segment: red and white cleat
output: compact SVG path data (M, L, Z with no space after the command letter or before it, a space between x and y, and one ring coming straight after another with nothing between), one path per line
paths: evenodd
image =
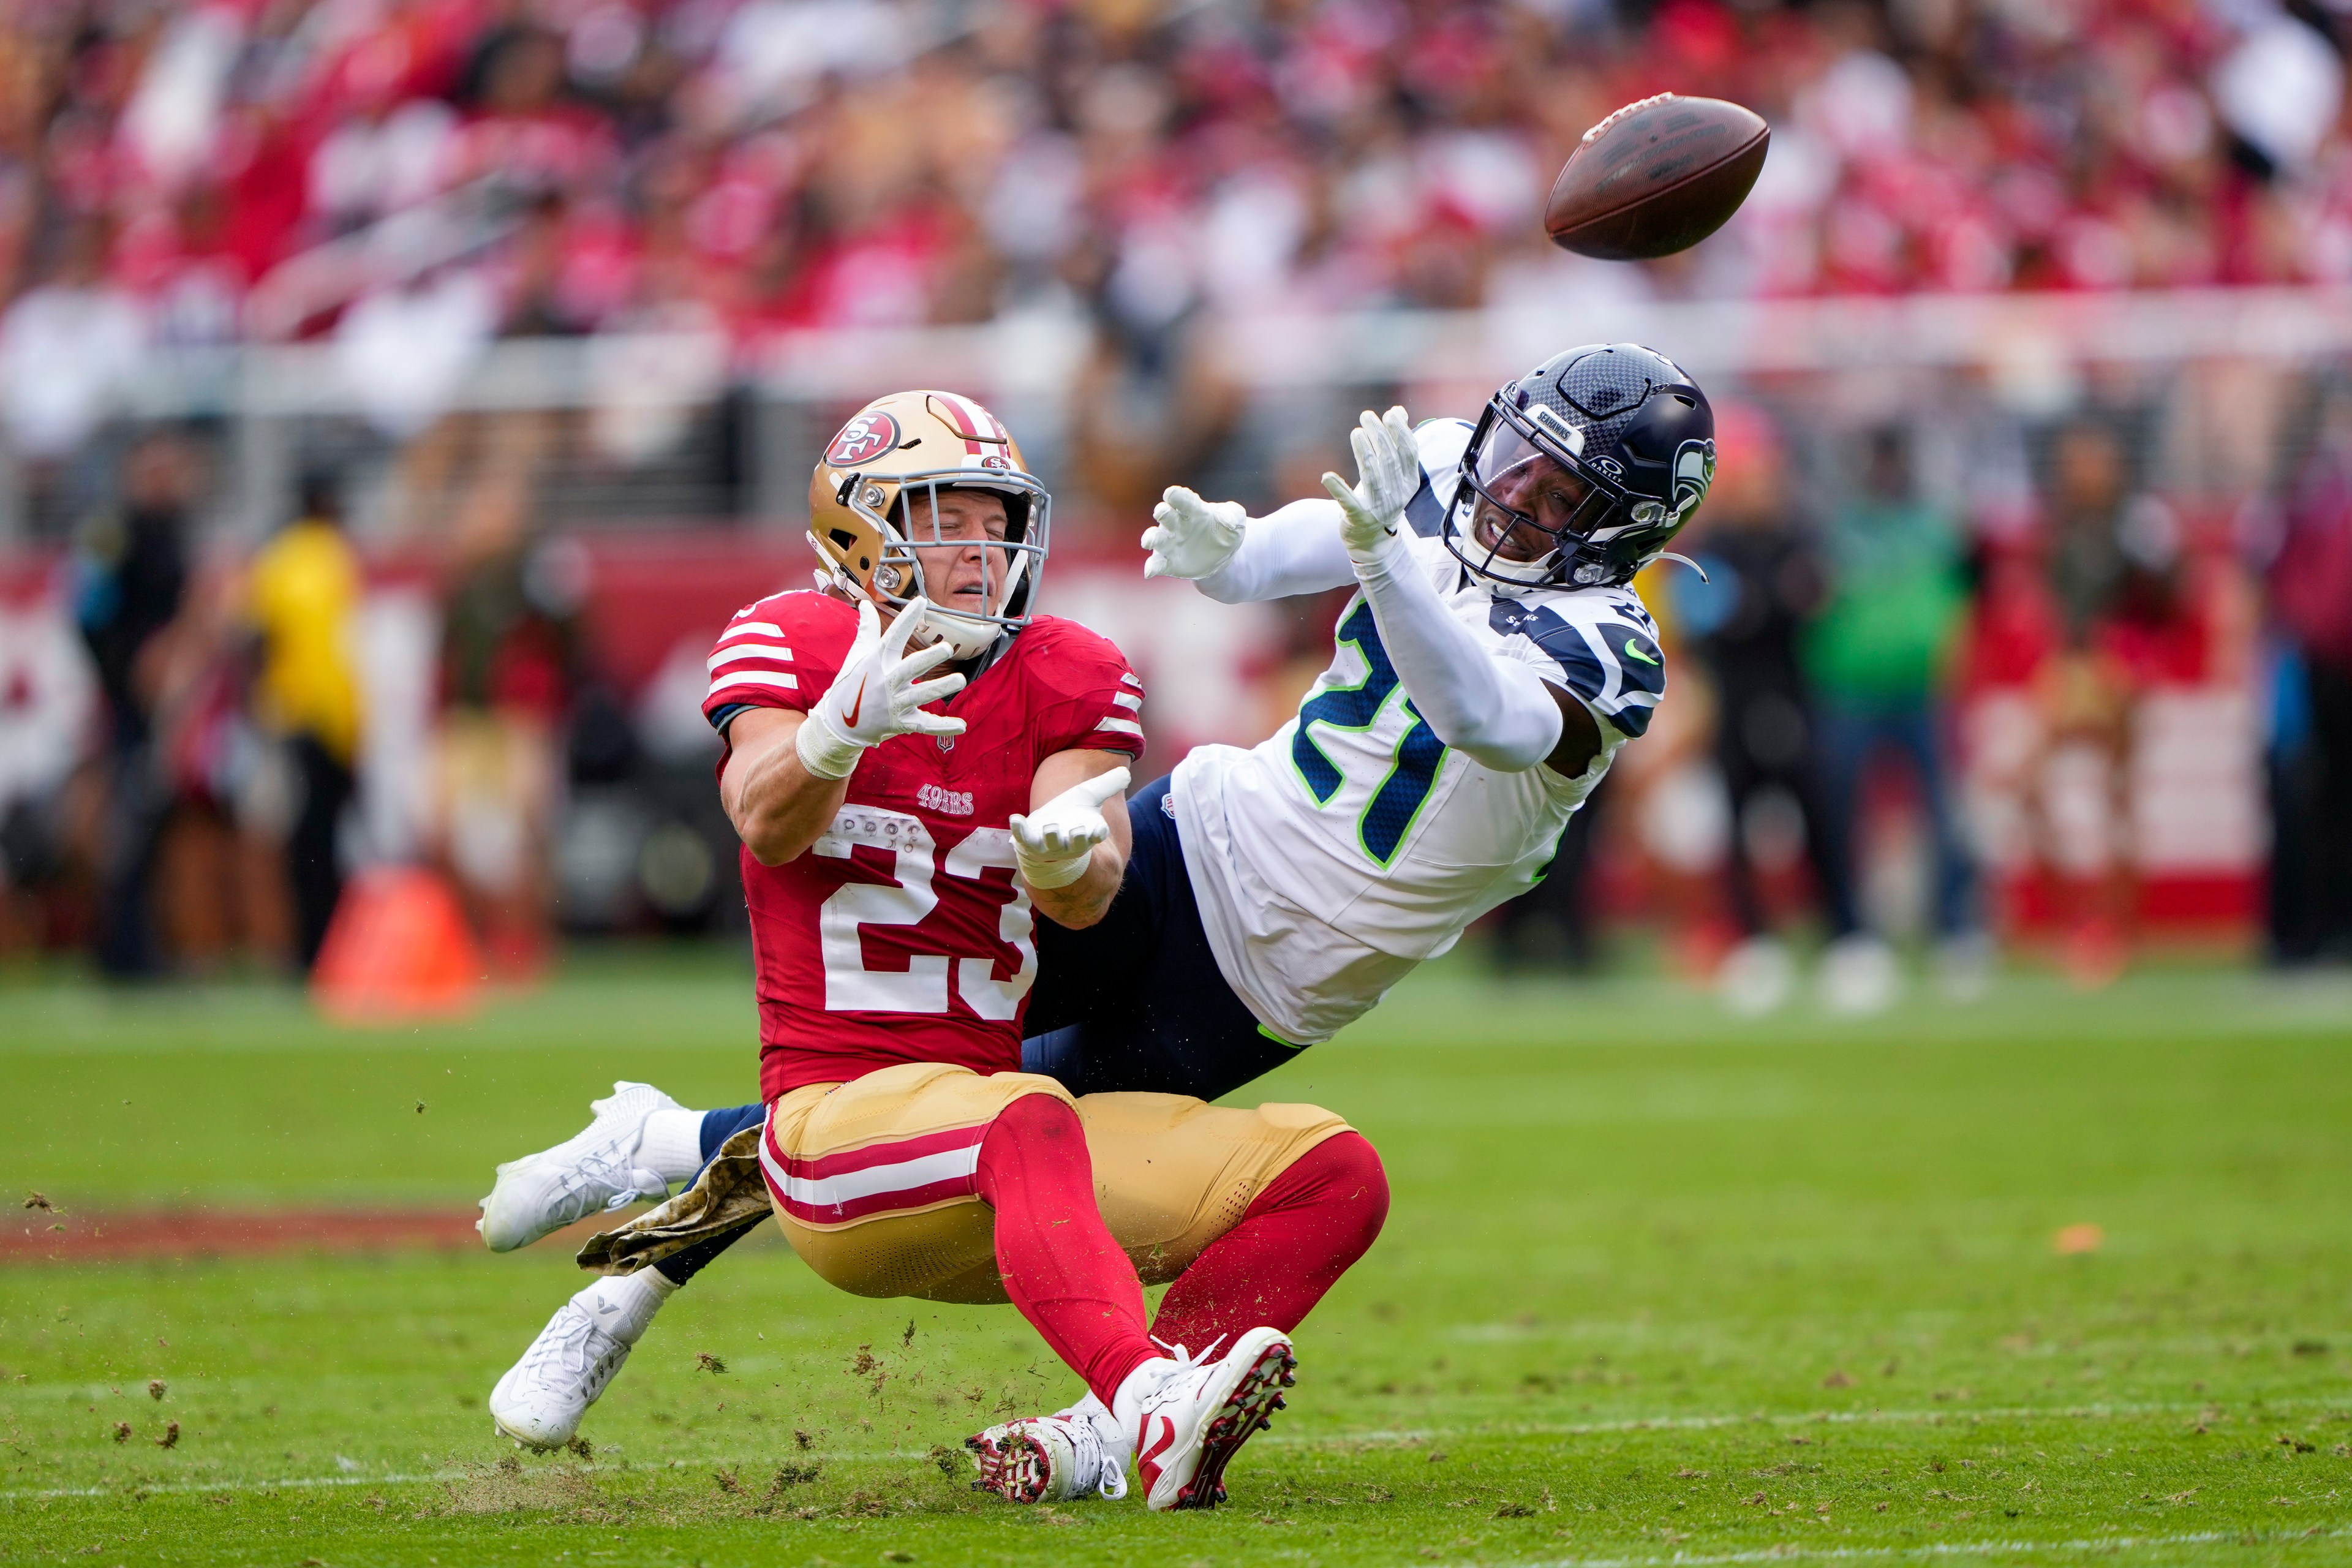
M1222 1475L1245 1440L1269 1425L1271 1413L1285 1406L1280 1390L1295 1384L1296 1356L1286 1334L1263 1326L1244 1333L1223 1357L1211 1362L1208 1351L1194 1358L1180 1349L1175 1359L1148 1363L1132 1376L1155 1379L1156 1385L1139 1389L1136 1454L1148 1507L1153 1510L1213 1507L1225 1498Z
M1064 1501L1096 1494L1113 1500L1126 1496L1129 1451L1104 1422L1094 1421L1076 1409L1052 1415L1023 1418L992 1426L964 1440L979 1469L971 1487L1018 1504Z

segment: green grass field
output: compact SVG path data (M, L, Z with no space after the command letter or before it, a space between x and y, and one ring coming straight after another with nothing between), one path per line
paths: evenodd
M1656 984L1499 985L1461 964L1420 976L1360 1027L1265 1082L1264 1098L1320 1100L1348 1114L1384 1152L1397 1200L1384 1239L1304 1328L1294 1409L1234 1467L1226 1510L1153 1518L1133 1501L1015 1511L971 1493L933 1457L998 1409L1051 1407L1073 1391L1012 1310L861 1301L828 1292L772 1238L740 1248L677 1300L588 1423L593 1456L529 1458L490 1437L483 1396L579 1275L561 1253L456 1253L0 1267L0 1562L500 1564L562 1561L861 1565L887 1563L1725 1563L1769 1557L2316 1562L2352 1552L2352 986L2217 971L2151 973L2095 997L2021 976L1969 1008L1924 999L1864 1025L1797 1012L1755 1026ZM73 1216L148 1206L470 1205L497 1160L569 1134L615 1076L649 1077L692 1104L736 1100L751 1081L751 1011L740 959L580 956L562 982L456 1026L372 1034L330 1030L286 994L231 987L116 998L52 981L0 981L0 1191L46 1193ZM2098 1226L2096 1252L2059 1256L2053 1232Z

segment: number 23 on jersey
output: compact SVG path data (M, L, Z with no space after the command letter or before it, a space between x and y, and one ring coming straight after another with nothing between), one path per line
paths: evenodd
M977 826L942 854L927 826L918 817L879 807L845 806L811 851L818 857L846 859L859 845L880 848L892 854L895 884L846 881L823 901L818 922L828 1010L938 1015L950 1011L950 987L981 1019L1013 1020L1037 972L1031 902L1016 877L1002 893L980 876L987 868L1016 866L1009 830ZM922 952L924 933L903 930L900 939L914 948L903 971L866 967L865 933L878 927L911 928L929 921L940 903L936 876L957 879L999 907L995 936L1018 954L1018 967L1005 981L993 978L996 958Z

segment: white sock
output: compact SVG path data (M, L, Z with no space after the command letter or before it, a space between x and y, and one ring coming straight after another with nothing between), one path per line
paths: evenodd
M585 1310L599 1328L625 1344L635 1345L663 1304L680 1286L658 1272L657 1268L648 1268L627 1277L601 1277L573 1296L572 1300Z
M1119 1433L1131 1447L1140 1426L1140 1409L1143 1399L1157 1389L1176 1363L1171 1358L1158 1357L1140 1363L1119 1384L1110 1405L1110 1413Z
M1066 1419L1090 1424L1106 1445L1122 1453L1131 1450L1133 1444L1127 1429L1121 1426L1109 1407L1106 1405L1089 1390L1076 1402L1057 1414Z
M657 1173L673 1184L691 1179L702 1166L701 1126L706 1112L689 1110L656 1110L646 1116L635 1158L638 1164Z

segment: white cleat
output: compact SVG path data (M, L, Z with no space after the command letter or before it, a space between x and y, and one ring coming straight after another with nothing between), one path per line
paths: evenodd
M1866 1016L1885 1012L1899 999L1903 987L1903 976L1893 949L1882 940L1867 934L1854 934L1835 941L1823 952L1817 980L1822 1005L1831 1013L1847 1016Z
M589 1312L573 1300L562 1306L518 1362L500 1378L488 1400L496 1431L524 1447L542 1450L559 1448L572 1441L585 1415L625 1362L632 1346L596 1326Z
M1144 1372L1157 1372L1160 1382L1141 1394L1136 1453L1148 1506L1153 1511L1212 1507L1226 1498L1222 1475L1243 1444L1256 1431L1269 1426L1271 1413L1285 1406L1280 1390L1295 1384L1296 1359L1289 1340L1278 1331L1261 1326L1242 1335L1231 1351L1214 1362L1179 1351L1175 1360L1147 1363Z
M480 1202L477 1229L493 1252L504 1252L523 1247L591 1215L616 1210L640 1200L658 1201L667 1196L668 1184L665 1176L636 1163L647 1117L656 1110L683 1110L672 1098L650 1085L620 1081L611 1097L592 1102L593 1120L582 1132L551 1148L499 1165L493 1191Z
M1114 1501L1126 1496L1130 1450L1118 1426L1097 1402L1090 1401L1053 1415L1022 1418L993 1426L964 1440L980 1473L971 1486L1017 1504L1066 1501L1095 1494Z
M1752 1017L1772 1013L1788 1002L1796 985L1795 965L1785 944L1770 936L1755 936L1742 942L1727 956L1717 975L1717 989L1726 1009L1738 1016Z

